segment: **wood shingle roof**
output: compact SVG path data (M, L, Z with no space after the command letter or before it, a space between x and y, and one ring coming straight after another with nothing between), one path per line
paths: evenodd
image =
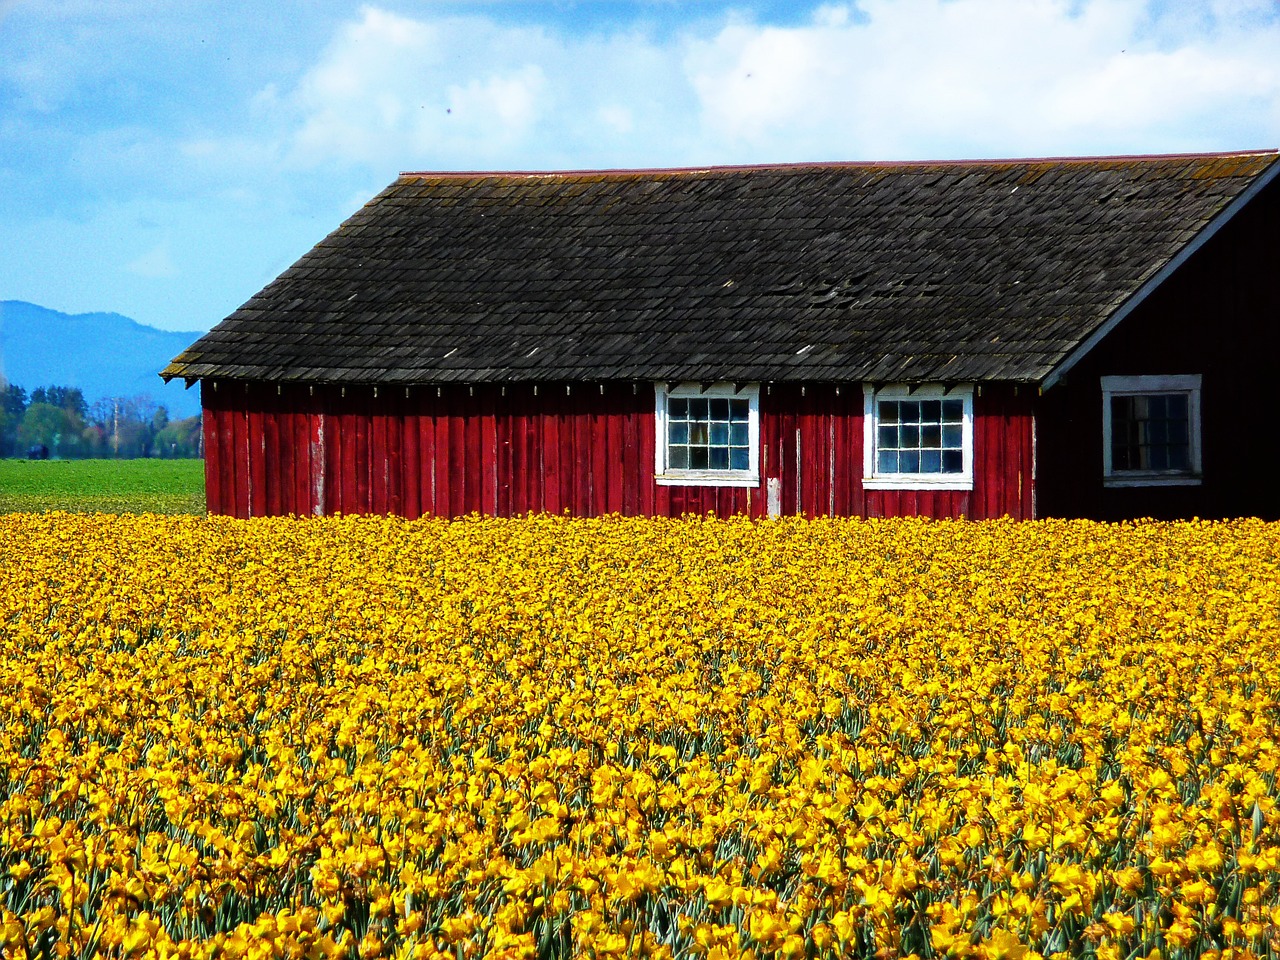
M882 381L1041 380L1183 251L1280 170L1274 152L1226 155L1024 161L814 165L631 172L403 175L257 295L175 359L163 377L400 384L525 380Z

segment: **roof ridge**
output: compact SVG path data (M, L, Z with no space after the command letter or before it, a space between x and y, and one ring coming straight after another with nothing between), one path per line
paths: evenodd
M1241 158L1257 156L1280 155L1280 148L1271 147L1228 151L1186 152L1163 154L1127 154L1027 157L947 159L814 161L772 162L753 164L718 164L663 167L550 169L430 171L400 171L399 178L469 179L497 177L526 178L589 176L614 176L619 177L664 174L706 174L777 170L788 171L871 168L980 166L1053 163L1062 164L1113 163L1119 161L1156 161Z

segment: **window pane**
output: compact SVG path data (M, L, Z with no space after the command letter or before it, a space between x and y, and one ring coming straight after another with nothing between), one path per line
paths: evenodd
M689 423L689 442L692 444L705 445L708 441L708 425L704 422Z
M688 415L690 419L697 420L706 420L708 416L708 402L706 398L690 398L687 400L688 406Z
M709 400L709 414L712 420L727 420L729 416L729 400L726 398L713 398Z
M901 473L916 473L920 472L920 455L918 451L909 451L905 450L900 453L899 462L899 468Z
M919 401L901 401L899 404L899 418L902 423L920 423L920 405Z
M963 413L964 405L963 400L957 399L947 399L942 402L943 423L961 423L963 419Z
M898 447L898 428L895 426L885 426L883 425L878 428L878 446L882 449L892 449Z
M749 441L749 424L745 422L739 423L735 421L730 428L729 434L731 443L736 446L746 446Z
M921 464L920 468L922 473L937 473L941 472L941 451L936 449L931 450L924 450L921 454Z
M668 416L672 419L683 419L687 417L688 407L688 401L684 398L670 398L668 401Z
M710 426L710 443L714 446L727 446L729 442L729 426L727 422L713 422Z
M922 423L938 423L941 419L941 401L935 400L920 402L920 418Z
M1112 466L1114 470L1124 470L1133 469L1134 465L1130 461L1130 447L1122 436L1116 435L1113 431L1112 448Z
M896 424L898 421L898 404L893 401L880 401L878 404L878 419L880 423L887 424Z
M949 449L942 452L942 473L963 473L963 452L960 450L953 450Z
M962 434L962 426L959 424L948 424L942 427L942 445L946 448L961 448L963 439Z
M688 442L689 434L689 428L687 422L680 421L669 423L669 442L673 444L684 444Z
M1186 413L1189 409L1189 395L1184 393L1144 394L1112 397L1110 404L1112 469L1116 471L1185 471L1190 469L1190 433Z
M709 449L709 469L728 469L729 463L729 452L727 447L713 447Z
M684 469L688 467L688 448L684 446L671 446L669 449L669 467L676 469Z
M941 447L941 427L937 425L925 425L921 427L921 448L937 449Z
M903 448L918 448L920 444L920 430L919 426L913 425L905 425L901 427L901 441L900 446Z
M735 470L747 470L750 466L749 449L744 446L739 447L734 446L731 450L731 468Z
M747 423L749 419L750 404L748 400L744 399L734 399L730 401L730 418L736 422Z
M691 447L689 450L689 469L706 469L708 464L708 452L706 447Z
M896 451L890 450L883 450L878 453L877 473L894 473L898 472L898 455Z

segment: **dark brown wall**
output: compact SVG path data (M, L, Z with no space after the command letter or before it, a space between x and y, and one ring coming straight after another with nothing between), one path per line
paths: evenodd
M1040 514L1107 519L1254 516L1280 519L1280 493L1275 409L1280 378L1280 180L1275 182L1223 228L1056 385L1043 396L1038 420L1039 504ZM1202 442L1203 484L1198 487L1104 489L1102 482L1102 416L1100 376L1200 374L1202 378Z
M280 385L225 381L203 384L207 498L211 512L241 516L343 512L454 516L472 512L508 516L532 511L675 516L689 512L762 516L766 511L765 488L659 486L654 480L654 394L651 384L557 384L496 386L387 388ZM761 476L780 478L783 514L1030 518L1034 503L1031 390L1000 384L987 384L975 399L975 488L971 491L866 491L861 487L863 392L860 385L775 385L761 389Z

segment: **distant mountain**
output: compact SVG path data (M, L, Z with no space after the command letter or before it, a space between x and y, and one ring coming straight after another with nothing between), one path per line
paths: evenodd
M68 314L21 301L0 301L0 373L10 382L28 389L51 385L79 387L90 404L103 397L130 397L146 394L167 408L172 418L188 417L200 413L199 388L185 389L181 380L165 384L157 374L171 359L202 335L198 332L175 332L158 330L115 313Z

